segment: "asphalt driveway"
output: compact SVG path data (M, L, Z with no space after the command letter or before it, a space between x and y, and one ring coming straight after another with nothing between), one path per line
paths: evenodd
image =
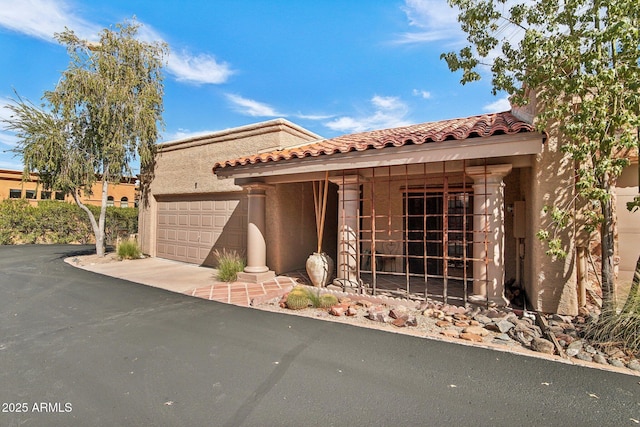
M640 423L640 387L638 377L580 367L523 356L257 310L202 300L77 269L64 263L63 258L92 248L68 246L3 246L0 251L0 425L67 426L80 425L227 426L480 425L634 426Z

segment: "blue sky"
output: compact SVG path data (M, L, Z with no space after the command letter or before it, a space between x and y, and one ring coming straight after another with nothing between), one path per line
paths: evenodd
M0 117L8 118L7 104L16 91L22 97L38 103L45 91L53 89L69 61L65 49L54 40L53 34L68 27L87 40L96 40L100 30L135 16L142 25L141 37L168 42L170 53L165 70L164 128L162 142L282 117L325 137L370 130L472 115L509 109L505 96L493 97L489 78L464 86L459 84L460 75L451 73L439 55L464 46L464 36L456 21L456 12L448 7L446 0L183 0L179 1L117 0L0 0ZM17 144L15 136L0 128L0 169L22 169L21 161L8 151Z

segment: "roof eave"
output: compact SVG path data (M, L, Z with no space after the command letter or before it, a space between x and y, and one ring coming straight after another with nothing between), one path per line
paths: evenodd
M322 171L330 171L411 164L474 159L527 155L541 153L545 135L537 132L524 132L515 134L473 138L435 142L418 145L407 145L399 147L387 147L383 149L372 149L360 152L338 153L330 155L263 162L252 164L218 167L213 171L217 176L225 178L251 178L308 173Z

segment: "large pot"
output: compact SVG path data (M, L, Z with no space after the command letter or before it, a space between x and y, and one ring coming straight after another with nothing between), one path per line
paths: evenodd
M314 287L325 287L329 282L332 277L334 264L332 259L327 254L314 252L306 261L306 271Z

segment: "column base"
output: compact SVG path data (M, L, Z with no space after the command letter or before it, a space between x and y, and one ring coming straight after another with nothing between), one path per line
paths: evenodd
M483 295L474 294L467 297L467 301L472 304L483 305L487 304L487 297ZM489 300L489 306L494 307L506 307L510 305L510 302L504 297L500 298L496 298Z
M261 283L270 280L274 279L276 276L274 271L269 271L257 273L245 272L239 272L237 275L237 281L243 282L254 283Z

